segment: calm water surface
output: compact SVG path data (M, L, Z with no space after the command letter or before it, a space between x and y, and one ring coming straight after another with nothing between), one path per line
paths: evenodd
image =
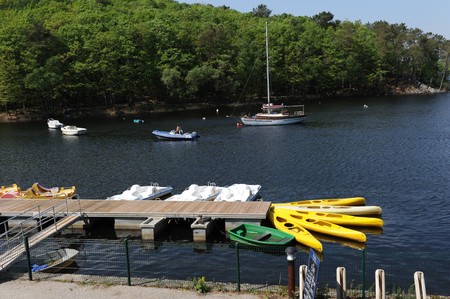
M84 136L62 136L60 131L48 129L45 121L30 123L0 124L1 166L1 185L16 183L24 188L37 181L46 186L76 186L81 198L102 198L119 193L134 184L147 185L151 182L173 186L178 194L192 183L201 184L212 182L222 186L235 183L262 184L261 194L264 201L281 202L305 199L365 196L368 205L382 206L385 225L382 233L368 234L367 251L448 251L450 245L450 95L446 95L363 98L308 103L305 108L309 116L304 124L276 127L236 127L236 120L225 116L240 112L220 108L217 114L215 110L143 116L145 124L134 124L132 118L94 121L59 119L65 123L86 127L89 133ZM157 141L151 134L153 129L172 130L178 123L187 131L197 130L202 137L194 142ZM326 252L334 244L325 242L324 247Z

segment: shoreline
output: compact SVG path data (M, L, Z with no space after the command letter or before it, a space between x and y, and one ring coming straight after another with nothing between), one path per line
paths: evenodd
M96 106L84 108L75 108L61 109L53 113L48 113L38 112L34 109L17 109L13 111L0 112L0 123L10 123L19 122L40 121L45 120L53 115L53 117L79 119L106 118L121 118L130 117L142 114L151 114L198 110L218 107L217 103L206 102L193 102L182 104L170 104L153 101L147 102L137 102L132 105L124 104L120 104L112 106ZM390 96L424 95L448 93L450 91L441 91L421 83L414 85L401 85L390 88L392 92L379 97ZM344 94L332 96L308 96L301 99L305 102L317 100L326 101L356 96L351 94L345 95ZM239 107L248 106L250 102L233 102L221 104L222 106L231 107ZM287 101L295 99L292 97L286 97ZM255 105L259 104L255 101ZM280 99L285 97L278 97Z

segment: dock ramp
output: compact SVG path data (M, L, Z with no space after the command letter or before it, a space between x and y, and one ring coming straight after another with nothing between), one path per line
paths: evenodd
M21 219L21 215L11 218L0 223L0 227L3 227L5 232L0 235L0 265L0 271L4 270L16 261L22 254L26 252L25 240L27 237L29 249L34 246L46 238L50 237L81 219L83 215L81 211L81 207L78 200L68 199L54 205L42 211L37 206L31 209L40 211L31 216L21 221L11 229L7 229L9 221ZM80 208L80 212L69 212L69 207L77 204Z

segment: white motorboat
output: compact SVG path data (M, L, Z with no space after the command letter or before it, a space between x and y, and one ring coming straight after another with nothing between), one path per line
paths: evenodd
M169 186L162 187L155 183L151 183L151 185L149 186L132 185L129 189L125 190L123 193L112 196L107 198L109 200L147 200L158 199L169 194L173 191L173 187Z
M228 187L223 188L219 195L213 201L240 201L242 202L255 200L259 195L259 192L261 188L261 185L234 184Z
M192 184L185 190L180 194L173 195L165 200L167 201L211 201L215 199L225 187L219 187L212 183L208 183L208 185L203 185Z
M63 127L65 125L58 120L52 118L48 118L47 123L49 128L52 129L59 129Z
M87 129L85 128L78 127L71 125L67 126L64 126L61 128L62 134L67 135L82 135L87 133Z
M36 264L32 265L32 272L57 272L67 267L76 261L75 259L79 252L78 250L70 248L64 248L48 252L41 256L44 260L43 264L41 265Z

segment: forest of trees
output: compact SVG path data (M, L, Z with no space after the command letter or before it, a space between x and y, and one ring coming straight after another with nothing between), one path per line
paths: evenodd
M2 110L33 107L48 111L58 108L124 104L131 104L138 101L156 101L168 103L177 103L201 101L245 101L265 96L265 21L269 22L271 73L271 88L276 95L299 97L311 95L330 96L344 94L373 95L388 92L387 87L406 82L419 82L439 88L447 84L450 43L444 37L400 24L390 24L384 21L367 24L335 20L331 12L323 12L312 17L296 16L288 14L272 15L269 7L261 4L251 12L243 13L225 7L197 4L189 5L170 0L0 0L0 102Z

